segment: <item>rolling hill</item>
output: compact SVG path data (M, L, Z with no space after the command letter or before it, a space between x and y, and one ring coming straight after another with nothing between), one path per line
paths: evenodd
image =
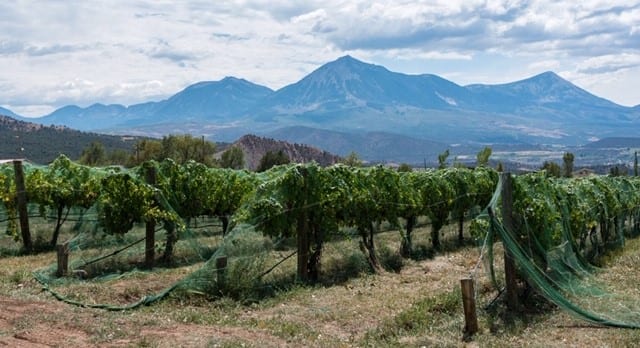
M250 170L254 170L258 168L261 158L268 152L276 152L281 151L293 162L298 163L315 162L322 166L327 166L339 162L340 158L330 153L308 145L301 144L297 144L249 134L241 137L235 142L231 146L239 147L243 151L245 163L245 167Z
M130 152L138 138L125 136L115 136L84 132L73 130L63 126L49 126L17 120L7 116L0 115L0 136L3 140L0 144L0 159L27 159L33 163L45 164L53 160L61 154L65 154L72 159L79 159L83 149L93 142L98 141L103 144L107 153L118 149Z

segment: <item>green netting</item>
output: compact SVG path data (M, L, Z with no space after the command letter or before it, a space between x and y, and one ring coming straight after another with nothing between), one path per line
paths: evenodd
M160 163L149 163L144 167L131 170L93 169L86 168L102 181L100 195L94 204L86 208L74 206L65 214L66 221L74 223L65 234L70 256L68 277L58 277L56 263L34 272L35 278L58 299L74 305L112 310L131 309L158 301L173 292L188 292L212 296L234 296L246 301L266 287L275 287L282 276L278 269L266 263L280 258L287 260L292 256L283 257L276 249L281 243L254 231L253 227L245 224L234 226L229 215L239 208L242 196L253 189L253 182L258 178L265 183L277 174L277 170L263 175L252 175L247 172L213 169L194 163L179 165L171 161ZM156 272L178 267L189 269L190 274L165 279L164 287L130 303L102 303L100 294L85 299L87 292L105 291L120 279L138 276L147 277ZM146 270L145 257L146 228L152 220L155 227L155 266L154 271ZM32 222L41 219L44 223L56 217L47 216L47 209L40 209L44 215L33 215ZM155 184L147 184L146 172L150 167L156 171ZM221 257L227 258L227 264L222 267L216 264ZM30 204L30 211L39 207L35 204ZM234 280L226 282L220 280L227 278Z
M485 168L475 170L452 168L446 170L403 173L384 167L354 168L341 165L323 168L314 164L281 166L260 174L211 168L192 162L179 165L170 160L159 163L151 162L134 169L83 167L61 157L49 166L25 165L32 223L40 221L49 235L59 216L64 216L59 242L67 242L70 250L70 276L57 277L55 263L35 272L36 279L58 299L77 305L115 310L129 309L155 302L171 294L198 294L213 298L230 296L247 302L296 284L301 273L297 255L299 235L306 235L306 281L318 281L318 274L324 273L322 281L336 282L364 271L401 264L398 249L413 252L412 231L417 224L429 223L432 228L431 237L440 236L442 227L452 218L461 223L479 210L490 197L497 178L496 172ZM110 288L119 288L129 277L141 277L150 281L149 289L131 292L132 296L113 303L113 297L107 296ZM4 196L9 198L5 211L8 230L17 218L12 210L14 197L11 169L4 167L6 183ZM151 272L145 268L146 227L154 226L156 266ZM381 241L373 242L381 231L395 231ZM220 266L220 258L226 258L226 266Z
M638 232L639 195L637 178L623 178L595 177L576 179L558 179L546 178L543 173L513 177L513 228L506 228L502 217L504 208L500 198L503 184L501 180L489 207L495 214L485 214L480 218L487 222L478 224L489 228L484 245L493 283L499 282L495 278L493 253L494 239L501 240L503 246L513 257L520 276L546 298L563 310L582 320L601 325L630 328L640 328L640 310L638 298L632 294L626 286L606 277L605 270L592 265L606 252L623 246L626 236L635 236Z
M58 299L77 305L115 310L129 309L153 303L171 294L198 294L213 298L229 296L248 302L296 284L303 268L310 280L317 280L320 264L325 274L380 267L379 255L401 252L406 256L415 253L413 229L419 221L430 223L432 248L438 251L442 227L449 223L462 224L489 203L495 216L473 221L475 235L486 227L485 249L491 261L496 237L514 257L524 279L552 302L576 316L600 324L635 328L640 321L634 300L608 283L593 263L610 250L623 246L626 238L639 232L640 182L637 178L550 179L541 174L517 176L513 185L513 229L503 228L497 172L484 168L475 169L449 168L444 170L400 173L384 167L354 168L339 165L323 168L314 164L281 166L260 174L211 168L196 163L152 162L133 169L83 167L61 157L49 166L25 165L30 217L34 236L47 236L35 244L52 242L52 231L60 230L59 242L69 242L71 275L58 278L55 263L35 272L36 279ZM10 166L0 166L0 185L3 201L0 205L0 224L17 238L14 177ZM114 303L108 289L124 286L130 276L148 279L150 286ZM154 236L155 268L147 270L145 256L148 227ZM398 238L375 242L381 230L399 230ZM307 263L297 263L297 249L308 254ZM300 236L305 236L307 245L299 249ZM493 265L489 273L496 279Z
M129 242L120 240L112 243L106 239L96 243L94 237L89 237L88 244L80 242L81 236L76 236L71 242L71 253L73 260L70 265L74 277L56 277L56 264L34 272L36 279L58 299L68 303L85 307L100 308L111 310L121 310L132 309L142 305L147 305L162 299L173 292L185 292L196 293L212 297L228 295L236 296L243 300L249 300L253 292L260 291L259 287L270 286L271 279L265 279L267 274L272 278L277 277L277 271L271 274L267 261L272 259L275 244L269 239L257 233L249 226L242 225L237 227L223 239L218 233L212 234L208 232L191 228L185 229L176 244L173 266L192 266L193 271L181 279L166 278L166 288L145 296L135 302L123 304L93 303L99 300L100 296L87 300L76 299L75 286L83 288L89 282L97 291L108 292L110 286L123 278L139 276L145 277L166 268L160 265L152 271L144 269L141 261L144 257L143 238ZM222 267L216 264L221 257L226 257L227 263ZM225 282L227 278L235 281ZM162 233L158 232L158 237L162 237ZM217 229L221 233L219 225Z

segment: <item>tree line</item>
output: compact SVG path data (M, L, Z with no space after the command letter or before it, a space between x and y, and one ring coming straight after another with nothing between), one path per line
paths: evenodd
M119 149L109 152L101 142L97 141L93 142L83 150L78 160L80 164L91 166L119 165L131 168L151 160L160 162L166 159L171 159L180 165L192 161L203 164L209 167L215 167L233 169L245 169L245 160L243 150L237 146L228 147L217 159L217 144L202 137L195 137L187 134L183 135L171 135L165 136L161 139L144 139L135 143L131 151L127 151ZM256 170L260 172L265 171L276 165L288 164L292 161L283 150L277 151L267 151L260 161Z

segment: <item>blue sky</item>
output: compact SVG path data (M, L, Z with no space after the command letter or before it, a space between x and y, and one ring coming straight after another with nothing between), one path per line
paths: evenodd
M322 64L347 54L367 62L383 65L396 72L437 74L459 84L511 82L550 70L595 94L627 106L640 105L640 2L608 0L560 1L485 1L463 0L403 1L274 1L258 0L228 1L153 1L131 0L89 1L24 1L2 1L0 8L0 105L26 116L41 116L67 104L87 106L96 102L128 105L151 100L161 100L198 81L218 80L226 76L236 76L276 89L295 82Z

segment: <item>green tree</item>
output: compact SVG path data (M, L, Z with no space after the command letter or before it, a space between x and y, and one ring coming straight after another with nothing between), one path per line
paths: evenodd
M51 248L56 245L62 225L66 222L72 207L80 207L87 209L93 205L98 197L100 177L93 170L88 167L76 164L62 154L46 168L39 168L32 171L27 178L27 187L30 202L38 204L42 215L47 217L51 211L56 217L56 223L50 243Z
M635 151L634 156L634 176L638 176L639 175L638 168L638 153L639 152Z
M86 165L93 166L97 166L102 165L106 163L107 157L105 149L102 143L95 141L97 142L92 142L89 146L84 149L82 153L78 162Z
M170 135L164 137L160 140L146 139L138 142L134 147L131 163L134 166L149 160L161 161L165 159L169 158L180 164L183 164L191 160L210 166L214 164L215 143L205 140L204 137L198 138L188 135Z
M490 155L491 157L492 151L491 147L486 146L485 148L478 152L476 157L477 161L476 166L479 167L485 167L489 164L489 159Z
M563 156L563 166L562 170L563 176L568 178L572 177L573 173L574 163L574 156L571 152L566 152Z
M354 151L353 151L348 155L342 159L341 163L351 167L362 167L363 163L358 154Z
M281 150L277 151L278 152L269 151L262 157L259 163L257 170L259 172L265 171L276 165L288 164L290 161L289 157Z
M204 139L204 137L198 138L186 134L184 135L171 135L163 137L161 141L162 148L160 161L169 157L178 163L183 164L191 160L210 166L214 164L213 155L215 152L215 144Z
M446 162L449 155L450 154L449 149L447 149L442 153L438 155L439 169L443 169L446 168L447 163Z
M108 164L119 165L125 165L129 162L130 156L129 152L125 150L121 149L116 149L114 150L108 154L107 158L107 162Z
M452 166L454 168L456 168L463 169L468 167L456 157L455 156Z
M241 148L234 145L224 152L221 156L220 166L223 168L240 169L244 168L245 163L244 158L244 154Z
M542 166L541 169L545 170L548 177L560 177L561 175L561 169L560 167L557 163L549 161L545 161Z
M406 163L402 163L398 166L397 171L400 172L412 172L413 168L408 164Z
M611 167L609 171L609 176L615 177L620 176L625 176L629 173L627 173L627 168L623 166L624 167L616 166L618 165Z
M160 161L162 154L162 145L161 141L157 140L149 139L144 139L137 142L134 146L133 153L131 157L130 166L135 166L147 161L152 160Z

